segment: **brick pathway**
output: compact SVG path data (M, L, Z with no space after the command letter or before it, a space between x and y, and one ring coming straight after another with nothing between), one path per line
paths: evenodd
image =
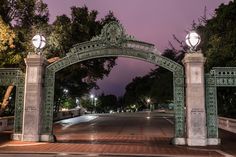
M94 140L88 140L88 137L80 137L81 143L76 144L74 143L39 143L27 142L11 141L3 143L0 147L0 153L12 153L17 152L26 153L56 153L81 154L85 154L89 153L102 154L125 155L130 155L132 156L137 155L141 155L145 154L145 156L152 155L168 155L191 156L204 156L221 157L222 155L214 151L210 151L192 150L192 148L181 146L174 146L169 144L170 138L163 138L142 136L138 136L132 135L134 136L99 136L99 138L94 137Z
M132 117L126 120L126 117L114 117L110 119L106 117L102 117L88 123L82 123L78 125L74 125L69 127L64 127L64 125L54 125L54 133L58 139L57 143L38 143L14 141L10 141L10 132L0 133L0 153L52 153L59 154L57 153L80 154L96 154L108 156L114 155L137 156L162 156L166 155L168 156L172 155L185 156L197 156L218 157L223 156L223 153L215 150L221 150L236 156L236 149L234 149L236 140L236 135L228 133L229 132L220 131L220 137L223 137L222 140L223 145L216 147L201 147L201 148L181 146L175 146L170 144L171 138L173 135L173 125L162 118L153 116L152 118L148 120L142 117L138 118Z

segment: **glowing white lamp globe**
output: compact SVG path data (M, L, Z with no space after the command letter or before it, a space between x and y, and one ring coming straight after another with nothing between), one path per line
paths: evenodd
M40 49L44 48L46 44L46 40L44 36L38 34L36 35L32 38L32 42L34 46L36 49Z
M195 50L198 45L200 44L201 40L200 36L194 31L192 31L188 34L187 35L185 39L186 44L190 47L190 50Z
M92 95L91 93L90 98L93 99L94 97L93 93Z

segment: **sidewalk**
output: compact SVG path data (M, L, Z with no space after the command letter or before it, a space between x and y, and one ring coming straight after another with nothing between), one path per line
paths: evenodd
M101 136L98 138L94 138L91 142L86 141L87 137L82 137L80 143L75 144L69 143L43 143L27 142L11 141L5 142L7 141L1 142L0 150L0 154L3 153L52 153L59 154L57 153L78 154L92 154L107 155L112 156L110 155L129 156L177 156L206 156L219 157L224 156L218 152L209 150L202 150L196 147L195 149L183 146L174 146L169 144L170 139L166 138L162 138L141 136L133 136ZM3 134L6 136L8 134Z

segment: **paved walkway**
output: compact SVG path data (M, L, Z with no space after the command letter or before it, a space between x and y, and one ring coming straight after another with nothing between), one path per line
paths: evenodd
M73 155L77 154L82 155L90 154L100 156L207 156L218 157L226 155L225 153L231 154L236 156L235 144L236 135L228 133L229 132L220 131L220 136L223 137L223 145L218 147L203 147L201 148L181 146L175 146L170 144L171 138L173 135L173 125L166 118L150 115L150 119L145 117L147 115L132 116L128 117L124 115L122 116L100 116L94 120L67 127L68 124L62 123L54 126L54 134L56 135L58 142L56 143L39 143L29 142L9 141L9 132L1 133L0 148L0 155L6 153L9 155L9 153L52 153L58 156L63 155Z
M0 146L0 153L7 153L11 152L12 153L17 152L26 153L24 152L31 153L53 153L82 154L99 154L128 155L138 155L142 156L155 155L166 155L171 156L169 155L190 156L214 156L212 157L223 156L215 151L207 151L193 150L187 147L179 147L168 144L171 139L165 138L150 137L136 136L116 136L110 137L105 136L98 139L94 139L92 143L83 143L77 144L73 143L40 143L18 142L9 142L2 146Z

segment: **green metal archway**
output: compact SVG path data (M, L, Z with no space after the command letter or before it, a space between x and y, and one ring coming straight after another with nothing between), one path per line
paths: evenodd
M207 137L210 138L218 138L218 118L217 99L217 87L236 87L236 67L213 67L210 71L209 73L205 74L205 81L206 79L205 85L206 105L207 125L208 128L207 133Z
M12 85L16 87L15 105L15 109L14 126L14 136L22 134L22 124L23 118L22 120L23 115L24 97L25 78L25 75L20 69L16 68L0 68L0 86L7 86Z
M96 58L117 56L118 57L127 57L145 61L149 62L162 67L172 72L173 74L174 99L175 109L175 138L185 138L185 121L184 104L185 100L184 93L184 70L183 66L165 57L161 56L159 51L151 44L135 40L134 38L125 34L123 27L119 23L115 22L111 22L104 27L100 35L95 37L90 41L78 44L74 46L66 56L57 62L53 63L46 67L45 78L45 97L44 106L43 121L43 125L41 133L44 135L52 135L53 115L54 94L55 74L57 72L64 68L76 63Z

